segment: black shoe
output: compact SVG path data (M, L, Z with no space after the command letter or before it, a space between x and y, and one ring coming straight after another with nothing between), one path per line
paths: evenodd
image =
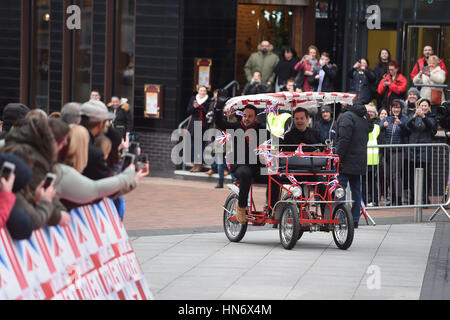
M357 229L358 227L359 222L358 224L358 222L354 222L354 228Z
M219 181L215 187L215 189L219 189L223 188L223 181L219 180Z

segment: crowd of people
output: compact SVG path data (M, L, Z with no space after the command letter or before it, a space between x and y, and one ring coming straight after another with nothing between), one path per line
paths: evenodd
M367 126L367 141L363 149L357 150L355 158L346 166L341 167L341 182L346 186L348 182L352 191L352 198L358 199L362 197L365 204L371 206L379 205L380 194L391 195L383 198L385 205L400 205L414 202L414 190L410 190L405 200L403 176L410 180L408 187L413 189L414 171L404 172L398 168L404 168L407 161L411 162L408 166L425 168L425 177L430 180L430 152L423 148L410 148L409 158L405 156L401 148L392 148L389 153L369 146L404 144L427 144L432 142L438 128L436 117L438 108L445 100L445 93L440 85L445 83L447 76L447 70L443 61L433 53L433 48L427 45L423 49L423 57L418 60L409 76L410 88L406 76L402 74L399 62L392 60L390 52L387 48L380 49L377 62L372 71L367 58L360 58L346 73L350 86L349 92L357 95L354 106L339 105L336 111L327 106L322 106L316 114L297 115L291 120L295 125L296 136L291 136L293 144L306 143L324 143L329 138L341 153L342 160L347 158L348 149L362 144L351 140L356 138L348 134L352 129L346 123L358 123L362 126L361 118L365 119ZM280 58L272 52L273 46L267 41L263 41L258 47L258 51L252 54L245 65L245 73L248 81L243 90L242 95L289 91L294 92L334 92L338 67L331 62L330 55L326 52L319 53L319 49L313 45L308 47L305 55L299 59L294 48L290 46L286 47ZM221 129L239 126L245 127L245 111L235 124L225 123L215 109L216 96L208 100L207 88L202 87L197 96L192 98L188 108L189 114L193 115L192 121L200 119L204 129L216 124L216 128ZM192 172L202 172L201 156L198 154ZM242 180L242 172L231 169L230 172L233 176L233 180ZM386 163L386 178L377 175L383 163ZM355 200L354 217L360 209L360 202ZM430 201L427 192L423 191L423 203ZM223 188L223 172L216 187ZM213 174L217 170L214 165L206 174ZM208 117L216 118L208 125L206 121ZM361 183L361 177L373 183ZM445 130L446 137L450 140L450 132ZM240 204L244 205L244 195L240 200ZM346 148L341 146L346 140ZM366 132L359 129L358 133ZM245 185L248 177L243 180Z
M64 105L60 112L48 115L40 109L31 110L26 105L11 103L5 107L3 113L3 126L0 135L0 228L5 226L14 239L20 240L29 238L33 231L48 226L69 226L71 222L70 210L83 205L99 202L105 197L112 198L122 220L124 213L124 194L131 192L142 179L149 174L149 161L142 161L139 149L135 156L136 161L128 165L122 160L130 150L130 124L129 107L126 100L113 97L109 108L102 102L98 91L93 91L89 101L83 104L71 103Z

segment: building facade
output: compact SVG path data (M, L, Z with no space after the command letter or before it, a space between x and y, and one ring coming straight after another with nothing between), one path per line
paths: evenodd
M348 86L345 72L361 57L367 56L373 67L376 62L379 49L386 46L402 64L406 74L421 54L421 48L428 43L434 47L437 54L450 66L450 0L369 0L324 1L304 0L106 0L1 0L0 5L0 112L7 103L19 101L33 108L41 108L49 113L60 110L65 103L72 101L84 102L88 100L91 90L98 90L107 104L113 95L128 98L133 116L133 130L139 138L145 152L149 153L152 170L172 170L171 153L174 142L170 141L171 134L186 117L187 103L195 91L198 69L194 63L198 57L211 62L208 80L212 89L223 87L236 79L242 89L245 84L243 67L248 57L262 40L269 40L279 55L287 44L293 46L301 58L309 45L314 44L322 51L327 51L339 68L339 78L336 84L337 90L345 91ZM147 84L161 87L159 117L147 117ZM373 30L367 27L367 7L374 4L379 5L381 12L381 28Z

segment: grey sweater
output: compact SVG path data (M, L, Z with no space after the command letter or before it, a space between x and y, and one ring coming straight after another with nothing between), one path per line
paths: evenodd
M105 197L112 195L135 184L135 171L129 167L123 172L115 176L98 180L92 180L84 176L73 168L63 164L57 164L55 168L57 176L55 183L55 187L58 198L67 200L79 204L84 204Z

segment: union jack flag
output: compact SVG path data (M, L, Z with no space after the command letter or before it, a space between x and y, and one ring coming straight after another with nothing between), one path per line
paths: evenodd
M298 183L298 182L295 178L295 177L291 175L287 175L287 177L292 184L297 185Z
M274 106L273 107L271 106L267 108L267 114L273 113L278 116L279 114L279 112L278 105Z
M338 180L334 179L336 180L334 180L329 183L329 187L330 187L329 191L332 192L338 187Z
M294 154L297 155L303 155L304 153L302 149L302 148L304 144L300 144L297 149L296 149Z
M221 131L221 133L217 138L216 136L216 141L218 142L222 145L223 145L228 141L230 140L231 136L232 135L223 131Z
M241 111L237 111L234 113L238 116L242 116L243 114L243 112Z
M364 204L362 197L361 199L361 211L363 216L367 219L367 213L366 208Z

